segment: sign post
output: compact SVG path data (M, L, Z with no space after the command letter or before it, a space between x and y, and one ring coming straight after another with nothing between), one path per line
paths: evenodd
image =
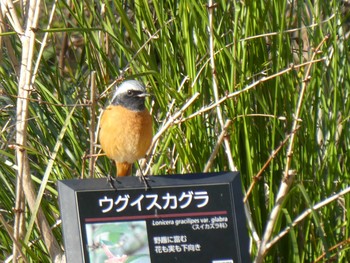
M225 172L223 173L195 174L148 177L151 189L146 191L143 183L136 177L127 177L119 179L115 183L117 190L111 188L106 179L68 180L58 182L59 197L67 262L149 262L153 263L194 262L227 263L250 262L248 247L248 237L245 220L241 184L238 172Z

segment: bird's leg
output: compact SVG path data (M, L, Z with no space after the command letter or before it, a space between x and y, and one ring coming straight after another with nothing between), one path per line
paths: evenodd
M139 177L140 181L144 183L145 189L145 191L150 190L151 190L151 188L148 181L149 181L149 177L146 175L144 175L139 163L139 161L137 161L138 167L140 171L141 175Z
M111 187L112 188L115 190L117 190L117 186L115 185L116 181L118 183L120 183L117 179L112 176L110 172L107 176L107 181Z
M145 191L151 190L151 188L148 181L149 181L149 178L146 174L146 176L142 174L141 173L140 180L144 183L145 189Z
M110 174L108 174L107 179L107 181L112 188L116 190L117 190L117 188L115 184L115 180L116 182L117 180L113 178Z

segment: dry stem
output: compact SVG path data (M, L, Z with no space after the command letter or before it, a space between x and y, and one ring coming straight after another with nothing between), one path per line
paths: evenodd
M210 60L210 64L212 71L212 85L215 101L216 102L220 101L219 100L218 85L215 62L214 39L213 13L215 9L215 5L212 0L208 0L208 8L209 30L209 46ZM229 138L225 137L223 137L225 147L225 151L228 159L229 166L231 171L237 171L237 169L235 165L234 165ZM219 103L216 108L217 116L222 129L224 130L224 128L225 124L224 124L222 112Z
M19 240L23 241L24 229L24 221L25 197L34 218L37 211L36 222L40 230L49 253L54 262L61 257L61 250L59 245L54 237L49 225L41 208L35 209L36 195L31 178L30 169L26 147L27 142L28 106L28 99L32 90L35 77L33 73L33 58L35 42L35 28L37 28L38 20L40 9L40 0L34 0L27 3L30 6L23 8L28 11L26 18L25 24L27 28L23 29L19 21L13 2L9 0L5 0L1 2L1 10L5 12L8 20L17 33L21 41L22 47L22 53L21 64L19 73L18 92L16 115L16 145L19 146L15 148L18 168L18 173L16 185L16 195L14 233L14 239L18 242L14 242L13 253L13 261L17 262L18 255L22 254ZM39 55L37 63L41 60Z
M266 245L270 240L275 223L277 221L279 213L282 208L282 205L293 181L296 173L290 171L290 169L293 153L294 142L296 133L292 132L297 129L298 121L302 107L305 91L310 78L311 66L316 62L315 57L319 52L321 47L324 43L330 36L326 36L317 47L314 51L311 59L311 63L307 68L300 92L295 114L294 115L295 120L293 122L289 145L287 151L287 157L284 175L282 179L278 194L276 198L275 205L272 210L262 239L259 248L257 256L255 260L256 263L261 263L268 250Z
M96 107L96 73L94 70L92 73L91 71L90 86L91 87L90 94L90 99L91 103L90 110L90 119L91 117L90 124L89 132L90 136L90 154L91 158L89 161L89 177L92 178L94 177L94 173L95 161L96 157L94 155L96 150L96 146L95 142L96 138L95 139L96 119L96 111L95 113Z
M217 142L211 155L203 171L204 172L208 172L211 167L216 156L222 143L222 142L227 135L227 131L232 122L231 120L227 120L221 133L218 138Z

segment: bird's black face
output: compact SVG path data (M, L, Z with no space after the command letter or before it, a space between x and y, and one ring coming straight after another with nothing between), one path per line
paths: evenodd
M141 111L145 110L145 97L149 95L146 92L145 88L142 83L136 80L126 80L118 87L117 87L114 95L111 102L112 105L119 105L131 110L136 111Z
M143 111L145 108L145 96L147 96L147 94L146 93L139 90L128 89L128 90L115 96L112 102L111 101L112 105L119 105L134 111Z

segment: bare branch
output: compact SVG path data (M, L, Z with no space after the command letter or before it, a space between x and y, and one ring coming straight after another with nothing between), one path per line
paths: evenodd
M154 136L150 148L147 153L147 156L150 156L150 153L157 147L155 147L158 142L160 137L173 125L174 125L176 120L180 118L186 109L199 97L200 93L197 92L182 106L183 107L171 116L170 115L168 119ZM144 159L140 162L140 167L143 171L146 164L146 159ZM148 169L143 173L147 174Z
M214 42L214 38L213 13L215 9L216 5L212 0L208 0L208 9L209 17L208 15L209 23L209 46L210 60L210 64L212 71L212 85L215 101L216 102L220 101L219 100L218 83L216 72L215 59ZM234 165L229 138L223 137L225 147L225 151L228 159L229 166L231 171L236 171L237 169L235 165ZM224 128L224 123L221 109L219 105L219 103L216 108L216 109L218 120L222 128L223 130Z
M218 138L217 142L211 155L203 171L204 172L208 172L211 167L216 156L222 143L222 142L227 135L227 131L229 127L232 123L232 121L231 120L227 120L222 131L221 132Z
M256 87L260 84L277 77L287 73L298 68L304 67L314 63L321 62L326 60L326 58L320 58L322 59L317 59L313 61L303 63L296 65L292 65L289 67L276 73L269 76L263 77L259 80L255 81L244 88L242 89L229 94L221 98L216 102L210 105L204 107L198 111L185 118L179 119L174 123L178 123L186 121L204 113L205 112L213 109L217 107L228 99L230 99L238 96Z
M23 30L20 26L19 20L17 14L11 1L7 0L5 5L8 11L7 16L20 38L22 46L22 50L21 65L19 74L18 91L16 114L16 144L19 146L15 148L18 168L18 173L16 185L16 210L20 212L15 214L14 237L16 241L13 250L13 261L17 262L18 251L22 249L18 245L20 240L26 244L28 242L32 228L32 223L25 229L28 231L26 236L23 240L23 233L22 228L24 217L24 197L25 197L32 213L32 217L31 222L36 222L39 228L44 241L50 255L53 261L61 260L62 251L52 232L44 214L39 204L41 199L37 199L33 184L31 177L28 157L26 148L27 142L28 106L30 94L33 89L35 78L33 74L33 61L35 45L35 28L37 28L38 20L40 9L40 0L29 1L28 12L25 23L27 29ZM37 63L41 60L39 56ZM2 1L2 6L5 4Z
M96 146L95 142L96 138L95 136L96 124L96 111L95 113L96 107L96 73L94 70L92 73L91 71L90 84L90 89L91 87L90 94L90 99L91 103L90 112L90 119L91 117L89 130L90 138L90 152L91 158L89 161L89 177L92 178L94 177L95 158L94 155L96 150Z
M330 36L326 36L317 47L314 51L309 65L305 73L305 77L300 92L295 114L294 115L295 120L292 125L292 131L289 144L287 151L287 157L285 169L283 178L276 198L275 205L272 210L268 221L266 227L264 234L259 247L258 253L255 260L256 263L261 263L268 250L266 246L271 237L274 225L277 219L283 203L296 174L295 172L290 171L290 167L292 159L293 153L294 141L296 133L293 133L297 128L299 122L298 121L302 107L305 91L310 77L311 67L315 62L315 56L319 53L320 49L325 42Z
M306 210L295 219L294 220L290 225L283 230L269 242L266 245L266 249L268 249L278 242L282 237L286 235L289 231L303 220L313 212L311 211L315 211L327 205L332 202L337 200L346 194L350 193L350 187L348 187L340 192L322 201L310 208Z

